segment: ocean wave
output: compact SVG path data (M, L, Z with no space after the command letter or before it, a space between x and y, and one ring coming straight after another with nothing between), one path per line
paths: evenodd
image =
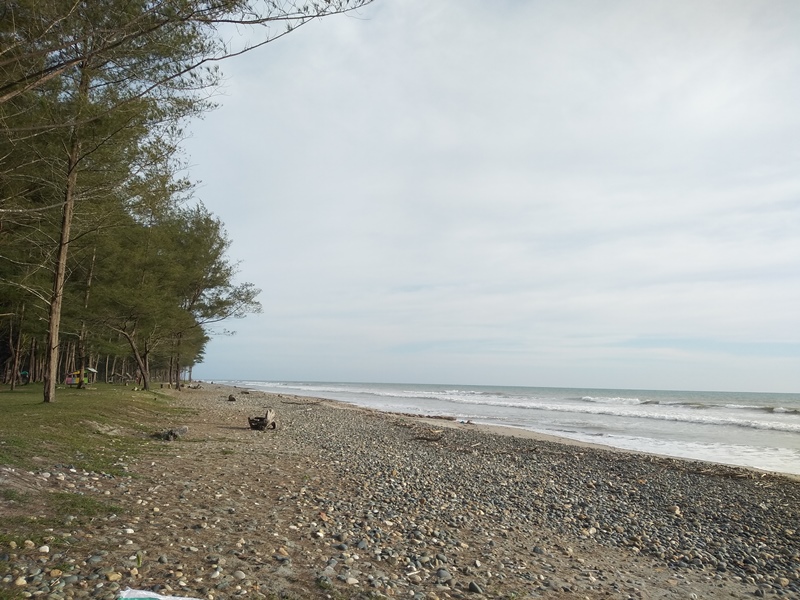
M535 402L527 401L513 401L506 398L485 396L480 398L464 397L436 398L460 405L480 406L515 409L530 411L545 411L572 414L584 414L700 424L722 426L731 426L796 433L800 433L800 421L778 421L755 417L751 419L705 411L681 410L685 408L692 408L691 405L672 406L640 404L619 405L590 403L561 403L539 400ZM645 408L652 405L656 410Z
M382 388L367 386L360 384L330 383L273 382L237 381L231 383L258 388L281 388L287 390L292 390L298 393L307 393L349 395L361 397L368 396L379 398L391 398L429 400L456 401L462 398L502 398L506 396L475 390L451 389L429 390L422 390L391 388Z
M375 398L374 402L385 403L388 410L397 410L399 405L391 399L402 400L401 410L411 410L415 400L420 402L419 412L423 414L433 411L463 416L466 407L478 417L497 417L487 412L493 409L503 409L529 411L546 411L564 414L586 414L603 416L750 428L755 429L800 433L800 410L790 407L718 402L700 402L675 398L660 399L634 396L587 394L565 398L509 393L490 389L480 390L445 386L428 389L416 389L401 386L383 386L366 384L238 381L232 383L259 388L274 388L304 394L324 394L359 403L358 399ZM451 404L452 408L428 405L427 401Z
M723 409L730 411L751 411L781 414L800 414L800 409L789 408L781 406L769 406L748 404L726 403L713 403L692 401L676 400L642 399L634 397L608 396L610 397L582 396L580 401L598 404L638 406L643 405L654 405L701 410Z
M566 414L584 414L699 424L721 426L730 426L795 433L800 433L800 420L779 421L756 418L750 419L707 411L680 410L689 407L687 404L680 407L659 405L660 410L646 409L647 404L629 405L594 404L590 403L560 403L549 401L524 402L510 401L505 398L484 398L479 399L464 397L444 399L440 397L439 400L445 400L458 405L480 406L516 409L528 411L545 411Z
M464 397L491 397L492 395L482 391L464 390L452 389L454 390L429 390L425 391L415 390L382 390L366 389L359 392L362 393L367 393L384 397L418 398L425 399L445 399Z
M604 404L617 404L636 405L649 403L653 402L657 403L657 401L643 401L638 398L614 397L602 397L584 396L580 399L583 401Z

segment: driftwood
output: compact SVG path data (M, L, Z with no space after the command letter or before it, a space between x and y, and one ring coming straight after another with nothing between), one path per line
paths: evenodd
M437 429L427 428L417 436L413 439L434 442L442 441L443 433L443 429Z
M306 406L311 405L318 405L322 403L322 401L295 401L281 400L281 404L298 405Z
M251 429L256 430L263 431L267 429L277 429L277 425L275 413L274 409L267 409L266 415L263 417L252 417L248 418L249 424Z

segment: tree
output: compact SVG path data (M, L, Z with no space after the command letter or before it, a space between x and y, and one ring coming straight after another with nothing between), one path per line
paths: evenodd
M97 173L103 154L114 157L104 167L122 164L129 168L120 181L136 178L136 157L130 164L120 160L128 150L156 137L177 135L180 122L208 108L203 92L216 84L218 76L214 64L220 60L251 50L276 39L315 18L351 11L372 0L329 0L297 4L293 2L236 0L113 0L99 4L70 0L18 0L5 6L0 25L0 131L6 138L4 147L26 158L19 164L2 164L0 175L12 182L34 172L34 168L46 163L56 175L51 183L39 181L38 186L47 190L49 203L35 207L6 205L21 196L27 202L32 190L11 185L11 193L0 201L0 214L31 214L54 207L60 208L60 221L52 261L52 284L48 299L48 333L44 401L54 401L61 319L73 222L78 201L87 200L86 172ZM235 49L219 39L218 27L233 24L262 30L262 39ZM60 141L60 146L46 143L53 138Z
M232 282L237 268L227 260L226 253L231 244L221 222L208 212L204 206L200 205L181 214L167 225L173 230L171 236L179 256L192 257L190 264L183 263L176 279L175 292L182 310L191 315L193 323L189 328L175 327L173 333L173 351L171 370L175 377L175 383L179 383L179 376L184 356L191 361L208 339L205 329L208 325L232 318L240 318L249 313L260 312L261 308L256 299L260 291L251 283L236 285Z
M138 48L127 48L127 55L121 45L99 54L95 49L106 44L106 36L120 17L124 20L132 5L120 1L101 5L80 3L72 5L69 19L59 21L58 28L63 40L72 41L59 49L59 55L71 68L60 70L58 78L48 78L45 85L35 87L31 95L46 99L50 110L38 112L40 126L8 128L9 137L16 146L31 149L24 154L36 157L31 163L49 162L54 168L49 171L61 196L61 216L53 261L52 284L48 301L48 330L44 398L46 403L54 399L58 370L59 338L68 253L76 204L80 196L91 197L98 174L106 174L118 187L134 176L141 157L137 149L149 139L170 133L181 120L200 112L207 105L195 92L214 83L215 75L183 77L174 76L198 56L209 52L212 44L191 28L161 28ZM42 136L60 139L61 152L42 156L40 152ZM15 112L19 103L8 101ZM83 181L86 173L92 174L88 181Z
M128 344L137 366L143 387L148 390L150 383L150 365L153 357L169 360L173 369L179 371L181 358L190 364L200 355L208 338L206 326L224 319L240 317L261 310L256 298L259 291L251 284L234 284L236 270L225 255L230 244L219 221L201 205L191 208L177 208L161 213L153 213L146 222L133 223L122 232L108 239L96 266L97 289L88 305L92 321L122 336Z
M202 66L251 51L284 36L310 21L328 16L350 12L369 4L373 0L331 0L302 2L281 0L256 1L246 0L158 0L147 2L103 5L102 10L110 16L105 23L100 37L72 28L73 21L80 20L85 3L75 0L19 0L5 7L0 33L4 48L0 52L0 69L3 73L3 80L0 84L0 104L43 86L81 64L94 62L99 57L124 54L130 55L150 37L161 37L163 30L177 28L199 34L205 39L212 39L220 26L233 25L257 30L260 36L237 48L216 38L205 54L197 55L193 61L185 63L172 76L179 77ZM156 85L169 80L169 74Z

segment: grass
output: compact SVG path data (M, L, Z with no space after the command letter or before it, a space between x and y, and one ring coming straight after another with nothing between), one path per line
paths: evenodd
M155 392L134 391L130 388L99 384L89 389L58 389L55 402L44 404L42 385L26 385L13 390L0 389L0 466L29 471L39 471L67 467L118 476L126 475L124 465L130 458L144 453L159 452L164 447L150 438L150 434L162 430L179 420L187 411L170 406L167 398ZM36 493L15 489L0 479L0 546L12 541L19 543L27 538L38 544L46 542L54 546L66 543L53 536L53 528L62 525L68 516L89 519L122 513L120 507L78 493L60 492ZM0 600L19 597L6 595L0 590Z
M51 494L51 506L61 513L77 516L90 517L99 516L111 513L119 513L122 509L112 504L102 502L86 496L69 493L59 492Z
M63 526L67 517L80 520L125 513L122 508L113 504L96 500L81 494L56 491L37 496L36 500L36 516L6 515L0 516L0 528L4 533L0 535L0 544L14 541L19 545L25 540L31 540L37 546L47 543L55 547L65 543L63 539L53 535L53 530ZM29 508L33 506L34 499L30 498Z
M20 504L24 503L29 500L30 496L28 494L22 493L16 490L10 489L0 488L0 499L4 500L8 502L15 502Z
M14 391L0 390L0 464L34 471L45 465L70 465L76 468L118 475L122 473L119 463L121 458L139 452L148 434L160 429L184 412L169 406L167 399L154 392L134 391L130 388L110 385L98 385L93 389L82 390L71 388L58 390L55 403L43 403L41 385L20 386Z

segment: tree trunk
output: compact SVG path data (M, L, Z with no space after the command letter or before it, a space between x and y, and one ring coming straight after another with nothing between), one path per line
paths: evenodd
M43 402L48 403L55 401L55 391L58 374L59 335L68 250L77 192L78 163L80 159L82 144L79 128L76 123L72 129L67 168L67 176L62 213L62 219L58 250L53 277L53 283L48 318L48 333L45 360L45 381ZM85 62L81 67L81 76L78 93L78 113L80 113L80 105L88 99L89 77Z
M8 346L10 355L8 360L6 360L2 379L4 383L10 383L12 392L15 388L16 376L14 370L14 366L16 362L14 331L14 321L13 316L9 320Z
M66 344L65 350L65 360L64 371L68 373L72 373L76 371L76 341L71 341Z
M59 334L69 241L75 201L77 180L77 164L81 145L77 135L73 134L73 141L69 159L69 172L62 216L61 231L58 252L53 280L53 285L48 318L48 335L45 360L45 370L44 403L55 402L55 389L58 378L59 350Z
M57 383L60 376L69 372L68 364L69 356L69 342L60 342L58 349L58 358L56 371L57 375L56 382Z
M134 337L134 334L130 334L126 332L121 332L123 336L128 342L130 346L142 380L142 388L145 390L149 390L149 374L147 366L147 350L143 356L139 350Z
M143 356L144 370L142 373L142 387L145 391L150 389L150 368L149 357L150 351L145 344L145 351Z
M86 337L87 331L85 319L82 317L78 345L79 343L79 362L80 376L78 386L79 389L86 388L86 382L84 377L86 366ZM83 309L85 314L88 309L89 298L91 287L94 267L96 259L96 247L94 247L87 279L84 297Z
M181 390L180 367L180 355L179 351L180 345L180 337L179 335L178 347L178 351L175 356L174 365L175 373L176 389L180 391Z
M29 382L36 382L40 381L39 367L37 359L37 342L35 336L31 340L29 364L28 368L29 374Z
M24 320L25 306L23 303L20 310L17 339L11 350L13 354L12 368L11 387L12 392L16 388L16 384L19 376L20 368L20 358L22 338L22 328ZM9 334L12 341L13 339L13 329Z

